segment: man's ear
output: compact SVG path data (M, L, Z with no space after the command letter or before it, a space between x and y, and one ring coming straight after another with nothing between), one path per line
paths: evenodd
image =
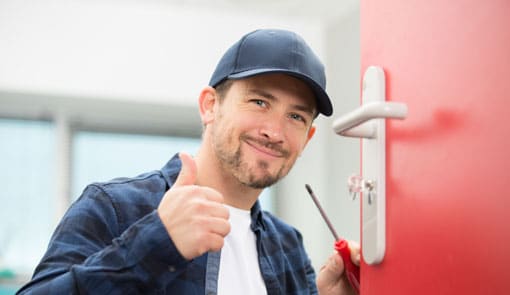
M309 130L307 135L307 139L305 145L307 144L314 135L316 130L316 127L313 125L312 125Z
M215 89L207 85L201 92L199 98L199 108L202 124L202 125L206 125L214 120L215 103L217 102L218 97Z
M307 137L304 145L303 146L303 147L300 153L299 154L300 156L302 152L305 148L308 143L314 135L316 130L316 127L313 125L311 125L309 130L307 134Z

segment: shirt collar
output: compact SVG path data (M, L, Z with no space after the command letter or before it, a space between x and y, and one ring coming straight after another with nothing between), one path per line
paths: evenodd
M174 184L181 169L181 161L179 157L179 154L175 154L165 165L161 170L161 172L167 184L167 188L169 188Z
M262 228L262 230L266 230L266 225L263 218L263 212L260 205L259 201L257 200L251 209L252 229L254 231L260 229L258 228Z

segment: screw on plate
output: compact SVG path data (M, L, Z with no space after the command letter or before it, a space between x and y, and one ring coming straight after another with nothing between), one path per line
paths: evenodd
M352 174L348 179L348 187L350 196L352 200L356 199L358 194L364 192L362 193L367 193L368 201L368 205L372 204L373 199L375 196L376 181L372 180L366 180L361 176L356 174Z

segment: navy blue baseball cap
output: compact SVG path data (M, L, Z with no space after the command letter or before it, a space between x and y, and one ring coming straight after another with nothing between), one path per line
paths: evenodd
M307 83L314 93L316 98L318 112L327 116L331 115L333 111L331 101L325 90L326 86L326 80L324 67L320 60L302 38L295 33L290 31L277 29L263 29L254 31L245 35L237 42L233 46L229 48L220 60L209 82L209 86L214 87L227 79L239 79L267 73L284 73L298 78Z

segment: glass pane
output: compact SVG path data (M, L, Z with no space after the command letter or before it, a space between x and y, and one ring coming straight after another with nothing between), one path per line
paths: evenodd
M54 153L55 147L54 128L52 124L47 122L0 119L0 161L2 168L0 172L0 215L2 219L0 226L0 273L5 274L17 274L30 275L46 249L54 224L55 205L54 174Z
M162 168L173 155L181 151L185 151L194 155L198 150L201 139L135 134L88 132L82 131L75 134L73 145L73 174L72 187L73 199L77 198L89 183L100 181L106 181L118 177L132 177L142 173Z
M96 132L80 131L75 134L73 145L73 183L72 187L73 199L78 198L85 186L92 182L99 181L106 181L118 177L131 177L146 172L162 168L173 155L181 151L185 151L193 155L197 153L201 140L197 138L175 137L135 134L104 133ZM261 199L263 209L271 210L270 190L265 190Z

